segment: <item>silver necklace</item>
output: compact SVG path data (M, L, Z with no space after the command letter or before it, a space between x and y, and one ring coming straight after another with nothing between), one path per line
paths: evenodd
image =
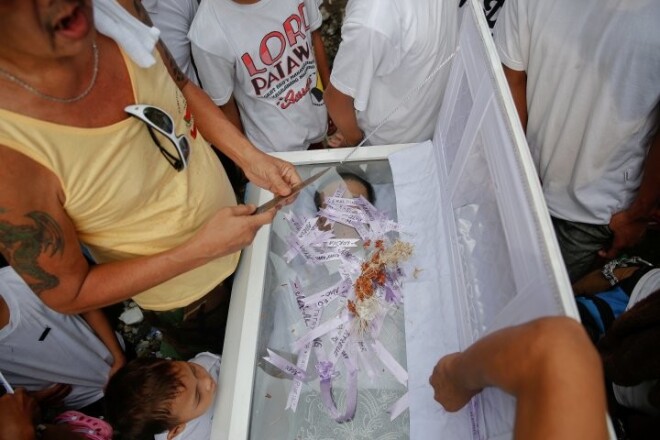
M99 53L96 41L93 41L92 47L94 60L93 69L93 74L90 82L86 89L83 92L76 96L71 98L61 98L49 95L42 92L10 73L0 68L0 74L28 91L41 98L51 101L65 104L77 102L86 97L91 91L95 84L97 77L99 65Z

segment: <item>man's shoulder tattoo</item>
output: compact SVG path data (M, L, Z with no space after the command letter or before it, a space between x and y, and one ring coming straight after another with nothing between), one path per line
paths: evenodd
M17 272L27 279L30 286L35 293L39 293L59 285L59 278L43 269L38 262L39 257L44 254L50 257L63 254L64 246L64 237L61 227L48 213L41 211L31 211L24 216L30 221L26 224L14 224L0 219L0 251L4 254L8 261ZM0 213L6 212L4 208L0 208Z

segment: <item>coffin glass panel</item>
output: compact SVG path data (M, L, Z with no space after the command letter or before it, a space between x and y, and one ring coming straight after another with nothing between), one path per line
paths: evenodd
M345 172L355 174L372 184L375 199L373 203L377 209L386 213L388 218L396 221L396 201L393 188L391 171L387 159L349 164L341 169L342 177L334 168L299 194L294 203L284 208L275 218L270 236L261 313L251 412L250 439L267 439L390 438L409 438L409 417L408 410L391 422L388 409L406 393L406 387L397 381L373 354L363 355L355 343L345 349L359 367L357 407L353 420L340 423L334 420L322 400L319 385L319 377L315 369L318 348L311 349L306 368L307 378L302 382L295 411L287 406L291 401L293 378L265 360L269 350L289 362L300 365L298 353L291 346L308 331L306 324L293 288L295 282L307 297L340 283L339 264L336 260L313 265L300 254L291 259L287 255L293 230L288 219L292 214L303 220L317 215L317 203L324 197L332 196L336 188L347 178ZM402 367L406 369L406 358L403 304L391 310L384 322L378 339ZM345 363L339 360L332 382L334 401L339 412L343 412L347 405L347 373ZM320 324L337 316L347 303L345 298L337 297L322 308ZM329 356L341 331L329 333L320 338L322 349ZM355 229L335 223L333 228L334 236L344 238L360 238ZM303 179L325 169L329 165L304 165L297 168ZM350 253L363 259L366 252L360 240ZM354 327L353 332L359 334L360 330Z
M463 171L459 176L455 191L452 197L457 242L464 280L470 324L468 328L473 332L472 337L475 341L491 326L493 320L515 295L517 290L514 282L509 251L495 192L496 188L489 167L481 134L477 135L466 160ZM497 262L497 270L493 269Z

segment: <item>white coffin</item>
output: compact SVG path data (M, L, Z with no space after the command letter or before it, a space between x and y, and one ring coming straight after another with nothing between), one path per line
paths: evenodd
M483 335L503 327L550 315L577 316L571 291L530 155L506 85L482 10L473 0L465 10L457 54L452 60L449 84L433 141L416 145L401 145L360 148L350 159L350 163L361 165L376 188L376 206L391 212L416 248L411 265L419 269L417 278L409 278L404 287L404 319L400 331L405 333L402 365L408 369L410 409L391 423L386 415L359 409L354 421L340 425L322 417L322 408L313 408L315 388L310 385L296 412L284 410L291 380L269 372L262 359L276 335L292 325L280 298L287 293L283 281L302 268L294 266L285 269L273 255L282 254L280 243L285 226L280 213L272 226L262 228L252 244L243 253L234 284L225 341L212 438L233 440L370 438L377 439L495 439L511 437L514 417L514 399L496 390L488 388L460 412L448 415L434 401L428 378L436 361L444 354L465 348ZM324 166L342 160L346 150L323 150L279 155L297 165L303 178ZM249 203L261 204L273 196L268 192L250 187L248 193ZM291 209L302 211L310 192L302 194ZM402 392L382 385L397 398Z

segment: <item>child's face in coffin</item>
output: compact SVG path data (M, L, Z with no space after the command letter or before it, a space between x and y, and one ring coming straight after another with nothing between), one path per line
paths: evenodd
M346 198L358 198L361 196L368 200L369 198L369 192L365 185L360 181L349 178L345 178L342 180L333 182L328 185L319 192L321 197L321 208L325 207L325 197L332 196L340 185L347 187L343 197ZM317 225L320 230L328 231L332 229L337 238L355 238L359 237L355 229L349 226L338 223L335 223L333 227L329 225L324 217L320 217Z

